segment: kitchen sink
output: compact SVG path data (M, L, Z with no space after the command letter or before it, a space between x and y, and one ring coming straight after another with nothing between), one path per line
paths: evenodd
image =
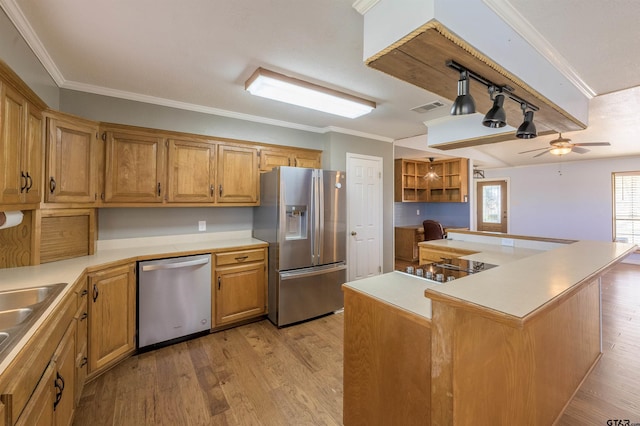
M25 322L34 311L30 308L19 308L10 310L0 311L0 330L6 330L17 326Z
M38 319L47 308L55 299L66 285L66 283L57 283L38 287L16 290L0 291L0 360L1 362L9 351L31 327Z

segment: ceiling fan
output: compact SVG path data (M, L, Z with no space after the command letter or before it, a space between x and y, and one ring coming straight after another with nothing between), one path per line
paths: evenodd
M541 148L520 152L518 154L528 153L538 151L543 151L532 158L541 156L548 152L554 155L561 156L573 152L580 154L583 154L589 152L589 150L581 147L588 146L610 146L609 142L574 143L572 143L570 138L563 138L561 133L559 133L558 138L549 141L550 147L546 148Z

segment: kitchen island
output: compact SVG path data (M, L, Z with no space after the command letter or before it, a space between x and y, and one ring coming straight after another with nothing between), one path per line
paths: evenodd
M501 245L444 240L437 243L444 246L451 245L468 251L467 258L492 259L498 267L442 284L396 272L345 284L344 421L345 426L364 424L432 424L436 425L465 424L551 424L558 418L576 390L601 355L600 277L636 249L630 244L583 241L534 249L529 247L506 247Z

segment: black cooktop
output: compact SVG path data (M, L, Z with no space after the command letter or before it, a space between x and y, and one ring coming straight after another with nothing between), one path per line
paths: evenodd
M441 261L407 268L404 272L419 276L423 278L439 282L444 282L449 281L496 267L496 265L475 261L456 258L451 259L444 259Z

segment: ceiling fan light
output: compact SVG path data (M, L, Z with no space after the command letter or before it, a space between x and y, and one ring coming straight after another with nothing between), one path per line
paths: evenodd
M460 80L458 80L458 95L455 100L451 108L451 115L464 115L476 113L475 102L473 98L469 92L469 79L466 72L462 72Z
M517 130L516 137L522 139L529 139L537 137L537 131L533 119L534 111L527 111L524 115L524 120Z
M572 149L571 147L554 147L549 150L549 151L551 154L561 156L559 155L564 155L569 153L573 150Z
M495 96L494 102L492 108L488 111L483 120L482 124L487 127L494 128L500 128L506 126L506 113L503 107L504 99L505 98L503 94L500 93Z

